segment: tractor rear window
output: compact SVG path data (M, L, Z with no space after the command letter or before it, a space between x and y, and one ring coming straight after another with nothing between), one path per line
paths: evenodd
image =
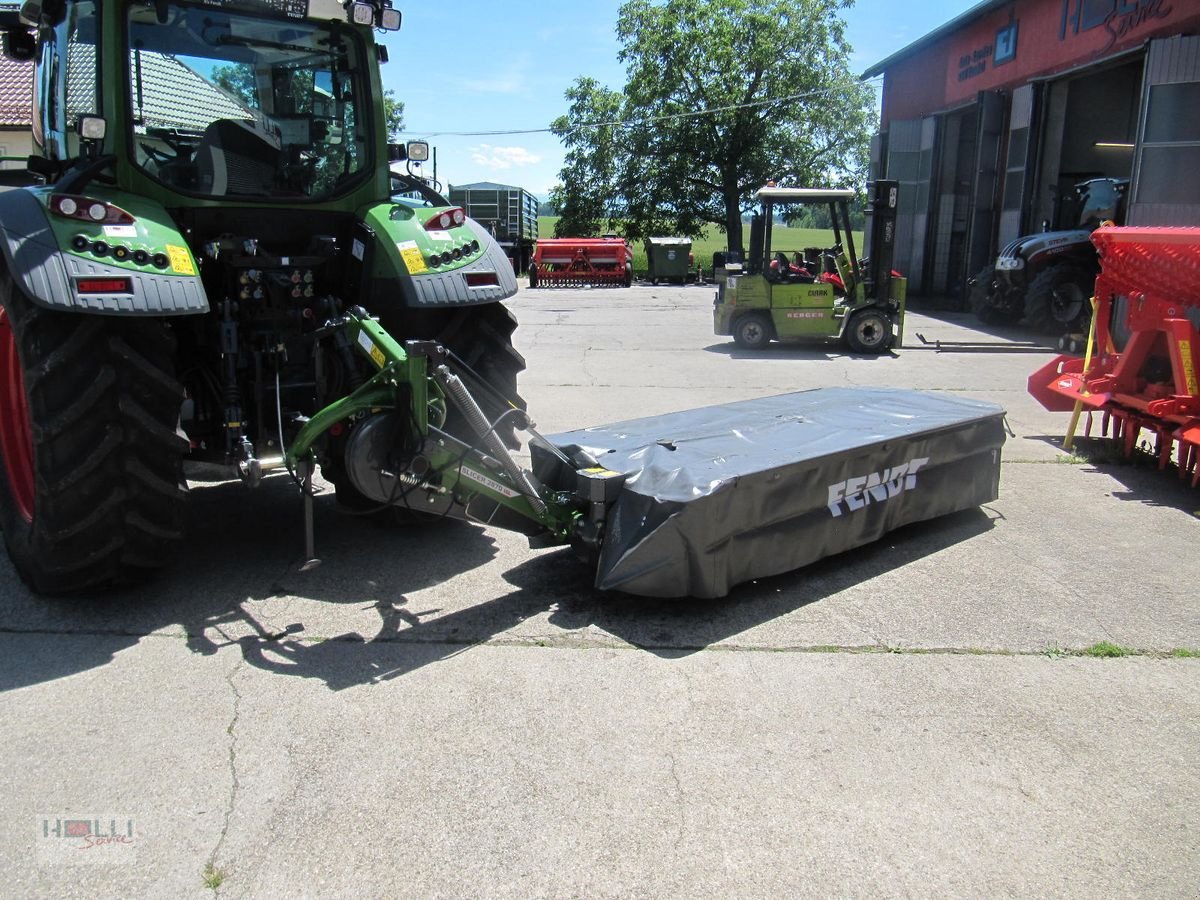
M129 94L135 163L151 177L184 193L213 197L235 196L258 199L324 199L351 187L371 166L369 105L364 68L365 48L352 30L329 23L262 18L180 3L159 3L129 7Z

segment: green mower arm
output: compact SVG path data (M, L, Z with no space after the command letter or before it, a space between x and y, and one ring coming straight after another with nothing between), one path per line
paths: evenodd
M547 491L531 474L517 465L460 380L443 364L430 369L430 356L408 352L362 310L354 309L330 329L341 330L360 353L379 369L371 378L354 391L311 416L284 454L287 466L295 472L298 465L315 466L314 444L334 425L362 413L408 407L410 420L430 465L422 478L466 499L481 494L544 528L553 543L566 543L582 511L572 495ZM473 423L479 438L476 446L467 446L430 426L429 413L431 398L456 403Z

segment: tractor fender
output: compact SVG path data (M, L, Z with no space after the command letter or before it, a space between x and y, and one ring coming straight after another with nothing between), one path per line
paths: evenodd
M187 258L191 273L167 275L132 264L125 266L107 263L63 250L49 222L46 210L35 193L29 190L17 189L0 193L0 246L7 269L32 301L43 308L96 314L161 316L205 313L210 307L189 252ZM81 278L129 278L131 293L97 294L80 294L75 283ZM184 238L175 231L179 250L187 254ZM81 223L81 231L100 227ZM162 238L160 225L156 228L155 239ZM169 221L164 211L162 219Z
M397 286L404 307L423 309L478 305L505 300L517 293L517 282L512 262L488 230L469 217L460 228L468 230L470 237L462 236L461 241L478 240L482 253L478 258L461 266L432 268L426 262L424 228L414 219L391 219L388 214L391 203L371 208L363 220L375 234L377 245L371 268L368 305L373 309L396 305ZM466 276L470 274L489 276L494 273L495 278L486 277L470 285Z

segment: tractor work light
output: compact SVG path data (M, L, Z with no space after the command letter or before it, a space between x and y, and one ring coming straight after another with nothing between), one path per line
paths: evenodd
M430 231L446 231L453 227L460 226L465 222L466 216L463 208L452 208L435 215L425 223L425 230Z
M389 7L385 7L380 10L379 22L378 23L380 29L387 31L397 31L401 29L402 16L401 11L393 9Z
M132 225L135 221L132 215L117 206L95 199L72 195L56 194L51 196L48 207L52 213L61 216L100 225Z
M351 6L351 19L354 24L359 25L365 25L369 26L374 25L376 16L374 5L370 3L356 2Z

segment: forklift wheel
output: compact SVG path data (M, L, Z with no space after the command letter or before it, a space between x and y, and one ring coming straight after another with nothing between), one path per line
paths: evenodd
M867 309L854 314L847 325L845 339L850 349L855 352L877 354L885 352L893 345L893 332L891 319L882 311L875 309Z
M769 321L766 317L760 314L749 314L740 318L736 323L733 330L734 342L743 349L756 350L766 347L771 339L771 329Z

